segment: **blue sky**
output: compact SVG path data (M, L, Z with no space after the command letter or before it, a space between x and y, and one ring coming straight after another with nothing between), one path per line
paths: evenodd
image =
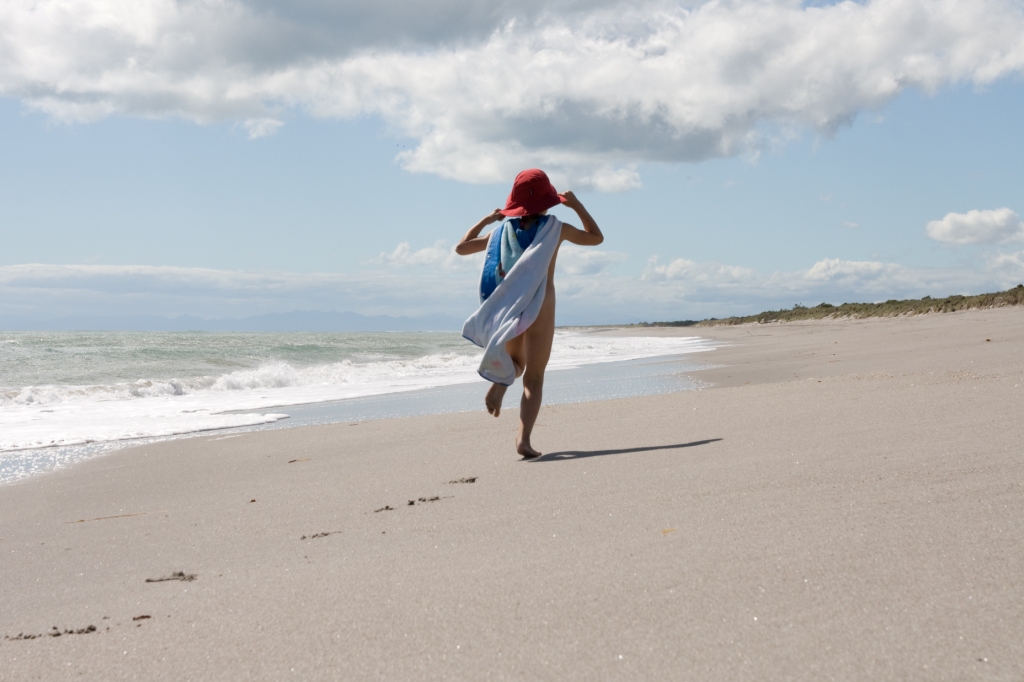
M599 250L565 249L558 278L561 323L601 323L747 313L778 306L987 291L1024 281L1023 133L1017 119L1024 108L1024 16L1020 2L916 3L906 0L841 5L817 11L847 11L838 23L856 34L857 12L888 16L900 10L960 12L961 33L934 49L926 39L910 53L894 53L898 32L878 50L860 55L825 50L836 19L790 2L749 3L738 0L719 9L652 2L641 35L679 62L651 75L643 58L614 44L600 59L600 82L645 73L670 94L648 102L642 89L620 102L571 62L573 77L557 90L538 88L543 113L529 119L530 93L515 108L500 99L510 68L491 53L510 15L522 23L542 9L516 5L475 25L436 26L423 36L414 25L316 58L332 63L332 80L320 81L324 66L280 90L279 81L311 57L286 44L264 74L250 53L237 58L263 97L239 103L226 95L238 82L222 75L224 54L159 60L151 43L115 41L66 28L92 57L100 46L119 53L92 72L67 62L40 68L26 58L0 76L0 313L42 317L76 314L187 314L226 317L301 309L350 310L367 314L470 314L475 302L476 261L451 257L450 247L475 220L503 202L516 169L530 165L546 167L561 188L576 188L608 236ZM774 29L825 52L811 65L800 62L747 75L679 77L694 59L720 60L735 71L735 45L706 40L724 21L749 31L748 5L773 8ZM588 39L588 20L635 37L635 25L603 13L615 3L575 3L562 29ZM143 84L107 84L133 49L155 63ZM59 17L28 33L26 53L62 36ZM254 15L283 34L306 21L262 8ZM433 83L400 81L395 67L442 75ZM182 95L177 83L205 79L204 99ZM460 50L482 60L479 70L460 74ZM673 44L672 22L688 26L703 30ZM16 2L0 16L0 27L20 25ZM935 62L918 73L905 65L925 55ZM997 39L982 30L993 21L1005 28ZM926 36L928 22L917 18L908 26ZM944 67L942 53L956 53L959 39L963 53ZM455 103L454 96L479 99L477 107ZM179 21L150 31L182 32ZM370 82L352 96L350 82Z

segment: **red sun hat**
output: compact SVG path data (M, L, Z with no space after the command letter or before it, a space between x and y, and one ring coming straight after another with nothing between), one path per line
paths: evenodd
M538 214L565 201L556 191L545 172L539 169L531 169L520 172L516 177L505 207L500 212L506 216L515 217Z

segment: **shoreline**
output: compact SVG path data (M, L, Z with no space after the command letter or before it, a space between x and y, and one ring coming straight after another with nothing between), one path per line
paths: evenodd
M279 418L246 425L219 427L165 435L143 436L136 438L7 450L0 453L8 462L0 465L0 486L68 467L98 456L108 456L113 452L163 442L199 438L216 435L244 433L371 420L477 411L483 403L484 382L475 376L472 381L324 401L284 405L271 404L262 409L228 410L218 414L236 414L257 417L270 410ZM546 401L549 405L597 401L618 397L659 394L702 388L702 382L688 379L682 374L705 364L699 360L715 348L709 347L688 352L583 364L572 367L557 367L548 374ZM518 383L506 396L506 405L517 405L522 388ZM16 477L10 473L18 470L26 472ZM698 338L691 335L677 335L686 338Z
M1024 546L1024 461L1020 456L1024 394L1024 310L999 309L904 318L700 330L730 345L708 356L722 366L694 374L717 384L715 389L544 407L535 432L545 457L523 463L512 452L516 410L508 406L497 421L480 411L193 438L131 448L0 489L0 566L8 580L0 613L0 678L183 679L494 678L697 677L710 680L815 679L1016 679L1024 675ZM18 634L44 634L53 626L83 633L18 641ZM180 572L196 579L147 583Z
M314 405L345 404L479 382L477 350L455 334L447 334L439 341L423 341L424 334L388 335L316 335L310 339L276 333L264 335L252 353L238 335L219 335L204 346L191 338L170 340L150 352L115 334L97 344L79 334L67 334L58 339L26 338L25 347L3 357L11 386L0 391L0 450L8 452L179 435L272 423L286 417L279 408ZM701 351L697 338L589 337L560 331L548 372L633 359ZM34 374L26 369L38 366L46 369ZM27 357L21 365L15 359L20 355ZM0 479L7 479L0 462ZM50 344L63 351L54 355ZM70 359L55 362L50 356Z

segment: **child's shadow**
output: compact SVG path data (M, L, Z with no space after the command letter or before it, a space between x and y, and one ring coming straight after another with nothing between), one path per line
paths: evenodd
M597 456L624 454L660 450L677 449L698 446L723 440L721 437L679 444L629 448L583 451L563 451L544 454L537 458L524 460L530 462L545 462L578 459Z

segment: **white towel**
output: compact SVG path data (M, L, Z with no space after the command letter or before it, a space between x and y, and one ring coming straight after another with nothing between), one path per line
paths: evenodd
M478 372L481 376L489 381L510 386L516 378L514 363L504 347L507 342L523 333L536 319L542 306L546 290L549 265L560 241L562 223L553 216L546 216L544 225L540 226L533 241L493 292L464 324L463 336L485 350ZM495 230L489 239L502 238L499 230Z

